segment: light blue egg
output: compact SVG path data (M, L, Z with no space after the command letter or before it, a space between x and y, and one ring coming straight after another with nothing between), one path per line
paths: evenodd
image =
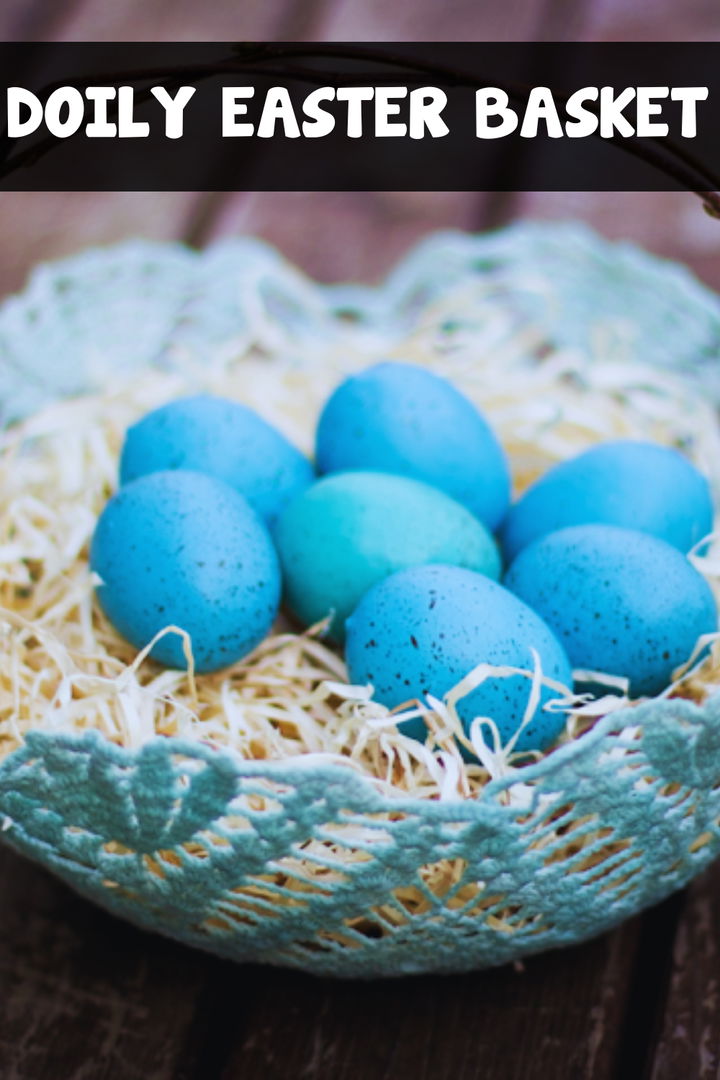
M502 526L500 534L503 552L508 563L530 542L550 532L572 525L601 523L631 528L656 535L685 553L713 530L713 508L708 481L690 462L674 449L643 441L619 440L597 445L571 460L558 464L533 484L510 510Z
M382 362L344 381L330 397L321 415L317 433L317 466L320 474L350 469L376 470L408 476L438 487L468 508L493 531L507 510L510 491L509 471L505 454L491 428L476 407L448 381L427 370L407 363Z
M494 539L480 521L465 507L437 489L409 478L385 473L357 471L331 474L308 488L290 504L281 517L274 533L281 561L287 605L305 625L310 625L335 612L330 634L340 642L344 636L344 623L367 590L382 578L407 567L427 563L443 563L466 567L497 579L500 573L500 558Z
M278 560L266 527L247 502L234 488L215 478L188 470L155 472L125 485L107 504L98 521L91 547L90 565L103 581L97 590L99 603L119 633L140 650L167 625L176 625L190 633L197 671L213 671L235 662L257 645L270 630L279 605L280 579ZM169 633L158 642L151 655L166 666L184 668L186 663L181 636Z
M375 585L365 596L346 623L347 636L345 653L351 683L374 686L374 699L391 708L431 695L440 699L481 662L533 671L533 648L539 654L544 675L568 687L571 683L571 669L563 648L540 617L499 584L482 575L457 567L431 565L403 570ZM474 717L492 717L505 744L521 724L528 702L532 681L521 675L490 678L458 703L458 714L468 730ZM565 726L565 713L544 710L545 703L562 695L545 686L533 717L515 745L518 750L543 749L553 742ZM424 741L428 732L421 718L401 724L404 733Z
M266 521L272 523L287 503L313 480L313 470L308 460L278 431L252 410L237 402L209 395L202 395L173 401L147 414L128 430L121 455L120 478L123 484L153 472L174 469L187 469L206 473L229 483L240 492Z
M513 563L504 581L508 588L543 617L565 647L574 668L628 677L633 696L656 695L669 684L673 670L689 658L699 636L717 630L718 615L712 591L700 573L677 548L647 533L607 525L585 525L566 528L539 539L523 550Z

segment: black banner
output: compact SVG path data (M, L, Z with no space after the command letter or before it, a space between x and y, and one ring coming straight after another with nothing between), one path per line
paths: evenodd
M547 43L245 44L66 44L0 44L0 188L7 190L655 190L718 190L720 183L720 43L636 44Z

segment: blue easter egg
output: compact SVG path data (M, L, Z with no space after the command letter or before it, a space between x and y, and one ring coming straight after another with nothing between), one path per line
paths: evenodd
M215 478L188 470L155 472L125 485L107 504L98 521L91 546L90 565L102 580L96 591L100 605L118 632L140 650L166 626L176 625L190 634L197 671L212 671L235 662L254 648L270 630L279 605L280 577L277 557L265 525L236 489ZM181 668L187 666L181 637L170 633L157 642L151 655L166 666Z
M345 653L351 684L374 686L374 699L392 709L416 699L424 702L428 693L440 700L481 662L533 672L533 648L538 653L544 675L570 688L572 673L562 646L539 616L499 584L468 569L429 564L400 571L371 588L346 623L347 636ZM517 732L527 708L532 681L520 674L506 677L492 676L457 703L458 714L467 730L475 717L490 717L496 722L504 745ZM565 713L543 709L549 701L563 696L557 691L545 686L530 723L523 729L515 748L519 750L543 749L553 742L565 726ZM402 722L401 731L423 741L428 732L421 718Z
M441 491L411 478L385 473L356 471L330 474L308 488L292 502L279 519L274 535L281 561L287 605L305 625L310 625L335 612L330 632L337 641L344 637L344 623L367 590L382 578L407 567L427 563L441 563L462 566L498 579L501 560L494 540L482 523L465 507Z
M629 677L632 696L655 695L669 684L673 670L689 658L699 636L716 630L718 620L715 599L705 579L676 547L650 534L608 525L581 525L563 529L536 540L519 554L505 577L505 585L548 623L564 646L574 668Z
M648 442L620 440L598 445L551 469L529 488L507 514L500 533L502 548L508 563L523 548L537 538L568 526L595 523L615 525L650 533L663 539L685 553L712 531L713 509L708 481L690 462L674 449Z
M272 523L287 503L313 480L313 470L308 460L278 431L252 410L237 402L209 395L202 395L175 400L150 412L128 429L121 455L120 477L122 485L153 472L175 469L186 469L206 473L226 482L238 490L267 522Z
M383 362L345 380L331 396L321 414L317 432L317 466L320 473L357 469L394 473L420 480L440 489L470 509L492 531L500 522L509 504L510 484L506 455L480 411L448 381L427 370L407 363Z

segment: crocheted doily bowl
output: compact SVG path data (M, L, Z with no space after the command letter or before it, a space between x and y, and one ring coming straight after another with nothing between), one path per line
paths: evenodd
M328 975L371 976L460 971L495 965L596 935L681 887L717 856L720 835L720 664L714 659L655 699L633 703L620 696L582 707L559 746L535 762L517 765L491 753L477 765L399 737L384 712L343 687L343 665L316 639L284 631L252 662L193 686L173 712L172 702L188 673L165 673L116 642L94 606L86 550L98 504L84 503L86 459L105 471L95 494L107 498L117 460L95 441L86 457L77 450L86 416L115 416L119 429L137 411L194 386L244 388L308 450L318 404L344 373L389 354L434 364L480 402L509 448L520 483L594 440L629 432L679 443L712 474L720 460L712 403L719 397L720 303L684 270L627 246L607 243L580 226L523 224L483 237L441 233L424 242L377 288L315 286L260 242L236 239L199 254L179 246L132 242L37 269L25 291L0 308L0 398L12 462L2 482L11 487L19 468L30 469L27 489L1 493L3 515L15 515L0 541L0 563L16 567L0 584L0 834L6 843L50 869L82 894L134 923L232 959L276 964ZM44 482L69 496L59 508L41 503ZM65 539L51 551L42 546L62 518ZM275 664L260 693L255 688L271 653ZM321 740L339 715L344 734ZM287 705L291 678L304 694ZM293 672L277 659L293 648ZM361 750L363 723L375 732ZM160 381L145 392L148 372Z

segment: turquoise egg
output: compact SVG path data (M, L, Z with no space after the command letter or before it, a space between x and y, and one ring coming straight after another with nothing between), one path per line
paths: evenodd
M212 671L235 662L256 646L270 630L279 605L280 573L276 554L265 525L236 489L215 478L188 470L155 472L125 485L107 504L98 520L91 547L90 564L101 580L96 592L100 605L119 633L140 650L166 626L176 625L190 634L197 671ZM184 668L187 664L180 635L167 634L153 647L152 656L169 667Z
M278 431L252 410L237 402L208 394L175 400L147 414L128 430L121 455L120 480L124 484L153 472L175 469L186 469L206 473L226 482L238 490L267 522L272 523L287 503L313 480L314 474L309 461Z
M519 554L505 577L505 586L542 616L563 644L574 667L629 678L632 696L655 695L669 684L673 670L689 658L699 636L717 630L717 610L712 591L703 577L677 548L647 533L606 525L581 525L560 530L535 541Z
M434 562L461 565L497 579L501 571L497 546L488 531L469 510L439 490L406 477L377 472L356 472L333 473L306 489L282 514L274 534L282 566L287 604L304 625L310 625L335 612L330 632L337 641L344 638L344 623L367 590L379 580L409 566Z
M505 665L533 672L533 648L538 652L544 675L570 688L572 675L569 661L560 643L539 616L499 584L468 569L437 565L429 565L400 571L371 588L348 620L345 654L351 683L374 686L374 699L392 709L431 694L439 700L479 664ZM531 680L522 675L490 678L457 703L458 714L467 730L475 717L491 717L497 725L504 744L514 735L523 720L531 689ZM543 687L535 712L516 743L516 750L543 750L556 739L565 726L565 712L545 710L544 705L562 695L548 687ZM420 717L400 724L403 733L424 741L428 730Z
M506 561L510 562L522 548L541 536L568 526L595 523L615 525L652 533L685 553L713 530L713 508L708 481L690 462L674 449L648 442L620 440L600 444L572 459L558 464L531 486L510 510L501 528L500 537Z
M506 456L493 431L477 408L447 380L423 368L405 363L383 362L345 380L331 396L321 414L317 432L317 466L320 474L352 469L371 470L405 475L437 487L470 509L492 531L498 526L510 502L510 481Z

